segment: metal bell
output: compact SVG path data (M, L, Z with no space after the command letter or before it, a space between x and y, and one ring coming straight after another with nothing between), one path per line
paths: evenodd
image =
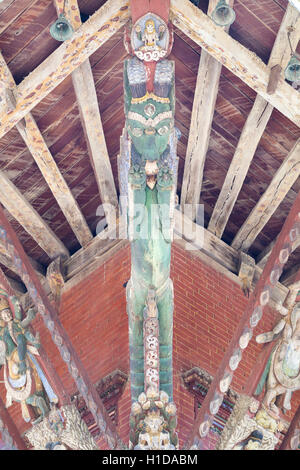
M284 73L285 79L292 82L299 81L300 79L300 60L294 55L293 55L290 60L286 68Z
M63 14L60 14L60 16L50 28L50 33L53 38L58 41L64 41L68 39L72 36L74 30Z
M211 17L215 24L219 25L220 26L229 26L235 21L236 15L233 9L227 4L225 0L220 0L217 5L213 12Z

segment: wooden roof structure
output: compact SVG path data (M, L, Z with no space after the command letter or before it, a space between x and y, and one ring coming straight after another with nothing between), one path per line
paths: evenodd
M120 150L120 138L124 125L123 88L123 61L128 56L123 43L124 27L130 17L129 2L124 0L2 0L0 8L0 202L26 253L35 272L47 290L46 275L49 264L61 257L65 279L70 278L119 241L108 237L118 216L118 201L119 189L117 160ZM217 0L171 0L171 19L174 29L174 43L170 59L175 61L176 99L175 124L181 134L178 146L179 163L177 192L180 204L202 203L204 208L204 242L202 229L194 223L195 244L208 255L231 272L239 274L241 253L247 254L254 271L253 282L257 281L300 189L300 84L284 81L283 72L290 58L288 31L292 27L290 42L295 51L300 52L300 12L286 0L231 0L237 18L228 31L214 25L209 16L217 4ZM300 266L300 245L296 242L278 284L273 300L282 301ZM25 286L15 269L11 254L0 248L0 265L18 294L23 296L24 306L30 302ZM70 40L60 43L51 37L49 29L63 10L76 31ZM267 90L272 68L279 64L282 73L269 94ZM182 215L178 207L175 211L175 231L180 232Z

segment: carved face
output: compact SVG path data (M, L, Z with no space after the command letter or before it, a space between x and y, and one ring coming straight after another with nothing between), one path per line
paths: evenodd
M143 103L132 104L127 118L127 128L135 147L139 154L141 154L144 160L157 160L165 150L168 144L170 134L173 129L174 123L173 115L169 103L158 103L151 99L150 99Z
M12 320L13 317L12 316L11 310L8 308L1 311L1 318L2 318L4 322L8 322Z

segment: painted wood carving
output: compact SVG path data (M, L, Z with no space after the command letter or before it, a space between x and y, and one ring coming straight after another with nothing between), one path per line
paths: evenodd
M256 395L260 393L265 385L265 392L263 400L263 404L269 409L279 415L279 409L276 403L277 396L283 396L282 410L284 413L291 408L291 399L293 392L300 389L300 302L297 302L292 308L286 311L282 310L283 318L280 319L271 332L263 333L256 337L257 343L265 343L275 341L274 348L256 391Z
M171 49L172 33L168 28L168 1L160 5L155 1L149 3L132 1L131 6L133 24L131 32L125 32L125 43L131 56L124 64L125 109L126 125L121 140L121 152L119 162L119 175L123 209L127 209L129 238L131 242L131 277L127 286L127 308L129 320L130 361L131 377L131 393L133 404L131 419L131 447L136 448L174 448L177 444L177 437L174 428L176 409L172 401L173 390L172 385L173 287L170 277L170 263L177 168L176 146L177 136L174 126L174 64L166 58Z

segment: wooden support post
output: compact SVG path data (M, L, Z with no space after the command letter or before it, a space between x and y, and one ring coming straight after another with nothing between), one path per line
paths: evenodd
M107 444L108 448L122 448L123 444L116 432L116 427L111 421L99 396L89 378L81 361L73 347L68 335L60 321L56 311L50 302L42 287L40 282L27 258L22 246L6 217L2 208L0 206L0 242L13 257L15 263L18 268L20 278L24 282L37 310L42 317L45 324L50 333L53 340L56 345L63 360L67 365L70 373L93 416Z
M200 409L197 416L190 436L187 442L186 448L194 447L199 449L202 445L201 440L208 435L213 418L222 402L224 393L228 390L230 384L234 373L242 357L242 352L247 346L252 335L252 331L258 324L263 314L263 310L270 300L271 293L279 278L284 265L287 261L291 252L293 241L300 237L300 193L299 193L292 207L261 276L251 296L234 334L215 375L208 392Z

